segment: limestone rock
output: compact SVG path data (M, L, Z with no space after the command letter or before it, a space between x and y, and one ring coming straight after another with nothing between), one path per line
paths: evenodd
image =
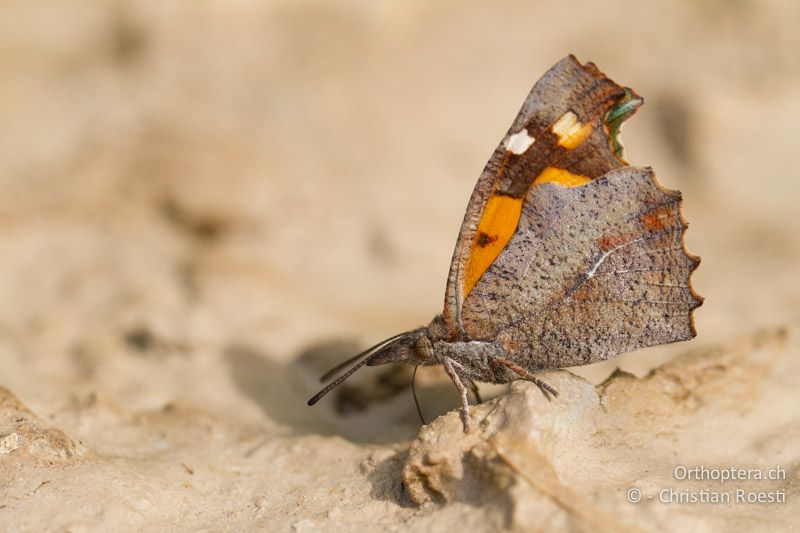
M88 450L82 443L71 438L59 429L48 426L43 420L32 412L24 405L7 389L0 387L0 462L5 460L22 461L33 461L48 464L65 461L78 457L86 455Z
M517 381L509 393L472 409L473 432L465 436L455 411L423 428L412 446L402 474L410 499L424 505L458 502L500 507L508 518L508 525L522 527L533 524L542 529L601 530L615 531L638 527L686 525L705 528L762 527L767 519L777 530L792 524L791 506L779 501L770 506L768 516L753 512L758 504L739 501L750 494L764 493L786 502L798 497L800 489L792 480L800 463L800 449L791 444L800 431L800 391L788 376L797 376L800 369L800 329L778 329L702 353L690 353L653 371L642 379L618 372L597 388L564 370L543 376L561 394L555 401L547 401L535 385ZM773 474L779 479L742 479L727 483L702 477L730 467L760 472L765 478ZM715 494L732 501L694 506L679 502L681 497L713 498ZM702 479L688 479L694 471Z
M325 368L353 354L343 339L357 340L359 347L428 321L441 307L446 270L470 190L529 86L552 63L570 51L635 89L648 101L623 134L632 164L653 165L665 187L684 191L688 248L704 258L694 283L707 302L696 315L699 337L691 343L661 346L574 370L596 384L619 366L641 377L671 358L800 318L800 220L797 216L800 122L799 3L794 0L755 2L618 0L612 8L595 2L450 2L347 0L343 2L67 2L5 2L0 20L0 251L0 382L37 414L0 392L0 531L467 531L589 529L620 526L695 531L787 529L798 500L798 355L795 329L686 357L643 380L620 374L598 389L564 372L547 376L563 396L549 403L522 383L474 412L474 433L464 437L455 414L436 419L458 405L459 397L444 373L431 367L416 373L417 393L430 426L421 430L408 385L409 368L365 368L313 409L306 406ZM775 484L678 481L670 471L675 464L760 465L773 462L786 468L786 505L663 504L646 498L661 488L772 488ZM642 503L626 504L625 487L642 489Z

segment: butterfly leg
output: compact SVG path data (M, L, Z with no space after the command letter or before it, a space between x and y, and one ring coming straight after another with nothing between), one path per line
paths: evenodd
M533 374L510 360L500 357L496 357L491 360L511 370L524 379L532 382L537 385L545 397L549 400L551 400L551 395L554 397L558 397L558 392L548 384Z
M462 404L460 415L465 434L469 432L469 412L468 391L462 382L455 370L450 359L445 356L442 361L443 366L446 372L456 387L461 396Z
M481 397L477 386L475 382L475 381L471 380L471 379L467 382L470 389L474 395L476 400L478 404L483 403L483 401Z

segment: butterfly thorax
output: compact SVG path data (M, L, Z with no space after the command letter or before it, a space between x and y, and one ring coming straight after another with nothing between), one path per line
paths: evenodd
M455 336L450 335L443 323L441 315L438 315L425 330L425 334L418 339L416 345L416 352L434 364L443 364L446 358L450 362L458 374L473 381L493 383L506 383L518 377L507 368L496 363L497 358L507 359L508 355L497 341L486 341L469 339L459 335Z
M460 375L474 381L493 383L506 383L518 377L506 368L494 362L497 358L506 358L507 356L500 346L496 342L488 341L458 341L454 342L438 341L432 343L436 359L443 361L446 357Z

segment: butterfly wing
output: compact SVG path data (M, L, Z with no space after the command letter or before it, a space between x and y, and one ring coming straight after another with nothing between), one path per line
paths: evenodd
M650 170L624 166L580 187L571 188L549 183L530 189L524 203L517 232L467 296L462 310L464 329L474 339L498 339L514 361L529 370L547 369L585 364L642 347L689 339L695 336L691 312L703 302L691 287L690 275L700 261L686 251L683 241L686 224L680 212L681 194L659 186Z
M551 68L534 86L508 132L489 160L473 192L458 238L448 278L443 319L451 337L469 336L462 319L462 306L480 279L510 241L517 228L523 208L523 201L532 186L552 182L568 187L579 186L599 177L611 170L625 165L616 135L622 121L635 111L642 101L632 90L617 85L590 63L583 65L569 55Z

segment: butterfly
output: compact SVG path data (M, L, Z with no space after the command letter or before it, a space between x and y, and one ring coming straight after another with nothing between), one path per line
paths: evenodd
M548 399L558 393L535 373L592 363L643 347L686 340L696 336L692 313L704 301L692 288L691 275L701 260L687 251L683 239L687 224L681 213L681 193L661 187L650 168L631 167L624 159L619 133L622 123L644 103L637 93L610 80L592 63L581 64L572 54L558 62L535 84L507 133L493 153L475 186L459 233L447 281L443 311L429 325L392 336L330 370L322 379L327 381L349 365L356 364L308 401L312 405L362 367L404 362L416 366L441 365L461 395L461 419L465 433L470 429L468 390L477 391L476 382L505 383L519 379L533 381Z

